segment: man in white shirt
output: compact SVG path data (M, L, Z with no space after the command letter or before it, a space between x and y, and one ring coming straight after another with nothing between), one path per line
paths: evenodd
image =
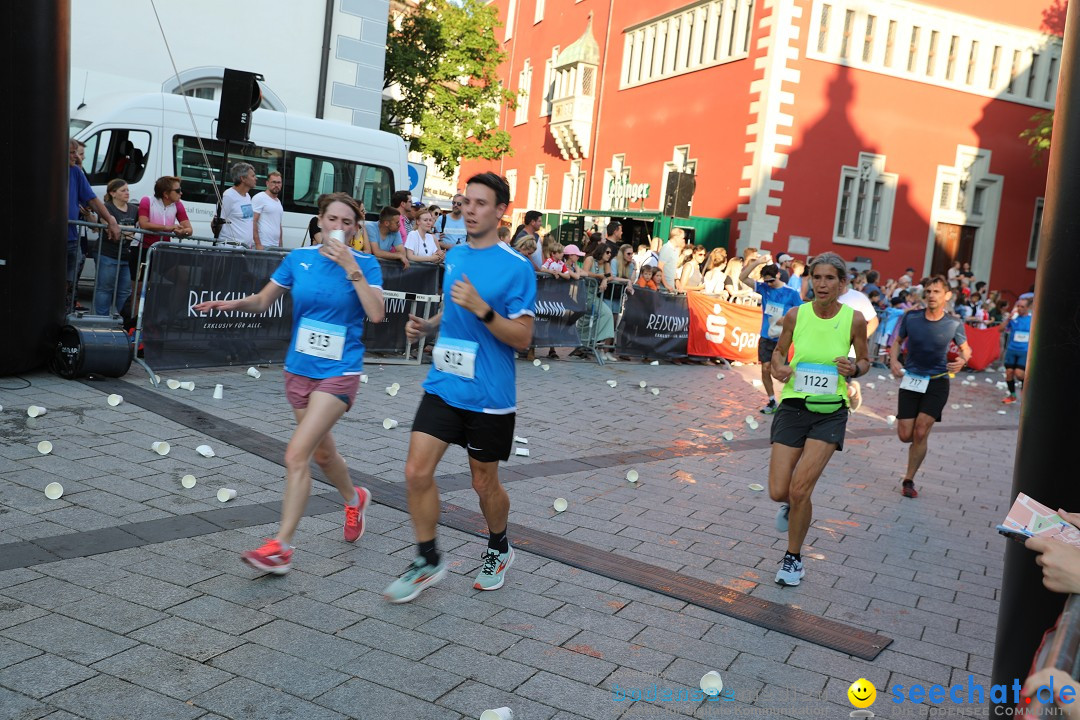
M240 243L249 248L254 247L254 211L249 193L257 183L254 167L248 163L238 162L230 168L230 177L235 185L225 191L222 197L221 219L225 221L219 239Z
M668 240L661 248L659 254L659 266L662 272L661 279L664 288L671 293L676 292L675 282L679 257L685 245L685 233L683 229L677 227L671 229Z
M442 214L436 224L435 228L438 232L439 241L442 248L447 250L457 245L465 244L467 240L467 231L462 209L464 200L464 196L459 193L452 198L452 212Z
M282 229L283 209L280 197L283 185L282 174L277 171L273 171L267 177L266 190L256 194L252 200L253 214L253 238L255 249L260 250L266 247L280 247L282 243Z

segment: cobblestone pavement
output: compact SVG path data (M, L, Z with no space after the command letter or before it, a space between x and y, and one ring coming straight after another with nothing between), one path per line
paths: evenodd
M531 454L506 463L512 522L893 638L875 660L867 661L521 550L504 589L486 594L471 589L484 541L443 526L439 542L451 560L448 578L404 607L386 604L379 593L410 561L415 550L408 515L379 503L380 483L375 479L367 532L356 547L341 541L341 511L330 488L319 485L297 537L295 570L283 578L256 575L236 555L273 533L284 468L273 462L128 401L111 408L101 388L40 373L0 381L0 550L0 650L0 718L40 718L477 718L484 709L509 705L519 720L697 717L847 717L847 686L864 676L879 688L878 717L929 717L931 705L884 706L893 685L989 682L1004 541L992 530L1007 510L1019 409L1002 409L993 373L957 377L944 422L935 431L914 502L897 493L906 453L887 425L898 385L874 368L865 380L866 404L850 421L847 449L833 458L814 494L814 519L806 548L808 576L798 588L779 588L771 581L786 541L773 527L774 503L748 485L767 482L768 431L756 369L551 361L549 371L520 362L518 430ZM370 363L357 403L334 432L351 469L401 484L408 432L426 369ZM276 367L253 380L240 368L163 372L161 377L194 381L196 390L153 391L281 442L294 425ZM444 501L476 511L464 451L452 447L440 469ZM719 670L733 701L664 700L664 690L691 692L708 670ZM658 448L673 450L632 466L641 474L636 486L623 479L630 466L562 462ZM54 480L64 485L63 499L47 500L42 488ZM237 489L237 498L224 507L214 497L221 486ZM225 530L206 520L224 509L234 513ZM123 380L136 388L150 387L137 367ZM172 444L168 457L150 451L157 439ZM46 416L27 418L29 404L45 406ZM214 447L212 459L194 452L204 442ZM188 472L199 479L191 490L179 483ZM559 515L551 507L557 496L570 506ZM41 439L54 443L48 456L36 450ZM215 383L224 385L224 399L210 399ZM119 526L144 528L135 540ZM383 389L396 381L402 389L392 397ZM401 425L384 431L386 417Z

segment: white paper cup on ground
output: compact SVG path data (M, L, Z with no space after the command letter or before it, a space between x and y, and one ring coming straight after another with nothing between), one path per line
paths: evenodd
M627 481L634 483L638 482L639 478L639 472L635 469L631 469L627 471L626 476Z
M360 377L360 382L364 384L368 384L368 376L365 374L361 374Z
M537 367L539 367L543 364L541 359L534 359L533 361L533 365Z
M745 417L745 421L748 425L753 423L756 421L755 420L754 416L749 415Z
M641 389L645 389L647 386L647 382L645 381L641 381L639 382L639 386Z
M998 410L996 414L1003 415L1007 414L1005 410Z
M107 402L109 406L115 407L119 405L123 402L123 396L118 394L110 394L107 399Z
M64 489L60 483L56 482L52 482L47 484L44 490L44 493L48 499L55 500L59 499L63 495Z
M650 362L650 365L655 366L659 366L660 364L661 363L657 360L655 360Z
M197 480L195 476L190 474L187 474L181 478L181 483L184 488L189 489L193 488L197 484Z
M610 379L606 381L607 385L613 388L617 387L617 381L613 379Z
M385 388L385 392L392 397L396 395L401 387L396 383L395 383Z
M734 439L734 435L733 432L729 431L725 431L722 435L722 436L726 441L730 441Z
M753 420L747 424L749 426L751 430L755 430L759 428L759 423L755 420Z
M725 374L723 373L719 373L715 376L718 380L722 380L725 378Z
M37 443L37 449L40 454L46 455L52 452L53 448L53 445L50 441L44 440Z
M528 444L528 439L521 436L514 436L513 442L523 444Z
M560 497L555 499L553 503L553 507L556 512L560 513L566 510L568 506L568 503L566 499Z
M195 389L195 383L191 381L180 382L180 388L185 390L192 391Z
M724 687L722 679L719 673L714 670L703 675L699 683L701 690L708 695L713 696L720 694Z
M503 707L499 708L485 710L480 716L480 720L513 720L514 714L511 708L507 707Z
M225 503L237 497L237 490L230 488L220 488L217 493L217 498L220 502Z
M895 424L896 420L896 416L892 415L888 415L886 419L887 424L891 426Z
M960 406L961 405L953 403L955 404L951 404L951 409L956 410L960 409Z
M550 370L550 365L548 364L541 364L541 369L546 372Z
M251 377L257 379L261 377L261 372L255 367L253 366L248 368L246 374Z
M877 379L882 380L886 380L886 376L879 374L877 375Z
M168 388L174 390L181 388L181 381L174 379L169 379L165 382Z
M218 400L223 399L223 384L216 384L213 394L213 398Z
M969 403L964 403L963 406L964 408L969 409L973 407L973 405Z
M763 386L763 382L761 380L754 378L756 379L752 379L752 383L753 387L757 388Z
M977 378L973 375L967 375L965 379L969 382L974 382Z
M399 424L399 421L389 418L387 418L382 422L384 429L388 430L396 428Z
M660 389L656 387L654 387L650 389L650 391L654 396L658 396L660 393Z
M873 383L871 382L869 382L865 384L870 389L876 389L876 385Z
M162 441L156 441L152 443L151 448L153 451L158 453L159 455L164 456L168 454L171 448L168 442Z
M40 406L32 405L27 408L27 415L32 418L40 417L47 413L47 408Z
M764 486L758 483L752 483L748 485L749 489L756 492L760 492L764 490Z
M530 450L525 448L515 448L515 456L521 456L525 457L530 456Z
M207 458L214 457L215 453L211 446L204 444L197 447L196 450L200 455Z

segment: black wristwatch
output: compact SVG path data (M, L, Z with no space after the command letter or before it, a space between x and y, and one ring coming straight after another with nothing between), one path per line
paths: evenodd
M495 318L496 314L493 308L489 308L489 310L480 318L484 324L488 324L492 322Z

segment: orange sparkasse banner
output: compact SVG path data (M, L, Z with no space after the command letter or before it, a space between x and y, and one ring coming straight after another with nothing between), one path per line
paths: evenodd
M757 347L762 321L762 311L760 307L739 305L723 301L716 297L697 293L689 293L688 298L690 324L688 344L688 353L693 356L722 357L728 360L749 363L757 362Z

